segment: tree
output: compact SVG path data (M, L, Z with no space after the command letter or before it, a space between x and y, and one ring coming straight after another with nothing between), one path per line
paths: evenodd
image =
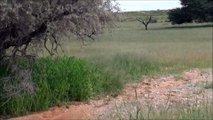
M188 23L192 22L192 18L189 12L185 12L185 9L178 8L176 9L170 10L169 13L168 19L169 17L169 19L172 23L173 24L177 24Z
M211 0L181 0L181 2L182 8L180 8L174 9L169 12L169 20L174 24L180 24L190 22L194 22L192 21L199 22L213 22L213 1Z
M58 36L66 33L76 35L80 40L84 40L87 38L94 39L94 37L102 32L103 28L112 23L114 15L113 15L112 11L118 10L118 7L111 3L116 0L1 0L0 3L0 65L7 65L10 69L10 75L2 80L6 83L10 80L18 80L22 88L29 91L34 91L34 87L31 83L31 75L33 62L36 55L36 51L40 48L44 48L52 55L60 46L60 42ZM20 59L26 63L23 65L19 63ZM47 44L50 44L50 49Z
M148 17L144 20L140 18L137 18L138 21L142 23L145 27L145 30L148 30L148 26L152 18L152 16L148 16L150 17L146 16Z

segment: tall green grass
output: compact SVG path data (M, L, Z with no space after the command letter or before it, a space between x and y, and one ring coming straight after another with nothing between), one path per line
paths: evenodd
M0 108L0 114L7 115L21 115L26 114L33 111L41 111L53 106L60 105L67 102L74 101L79 101L86 100L95 96L101 93L103 94L118 91L122 88L122 84L117 77L103 71L102 68L94 64L89 63L83 60L78 59L74 58L63 57L61 58L57 58L53 59L49 58L41 58L37 60L33 67L33 72L32 74L34 83L36 88L36 92L34 95L30 95L27 93L23 92L18 96L11 97L9 101ZM1 76L6 75L1 67ZM0 99L2 103L4 99Z

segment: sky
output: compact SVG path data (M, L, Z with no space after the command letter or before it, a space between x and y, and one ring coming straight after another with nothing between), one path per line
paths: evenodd
M117 0L117 1L120 5L121 10L122 12L127 11L138 11L155 10L159 10L157 9L164 10L171 9L181 7L180 2L179 0Z

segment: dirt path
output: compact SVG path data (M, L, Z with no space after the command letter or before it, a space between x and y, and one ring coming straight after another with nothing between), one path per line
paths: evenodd
M36 113L18 118L14 118L10 120L57 120L92 119L97 119L95 118L104 119L113 119L119 115L125 118L125 115L130 112L136 112L133 100L134 101L137 100L141 106L145 107L149 107L150 104L154 109L159 109L168 105L179 105L188 106L192 106L201 104L202 102L207 100L212 101L212 89L204 89L205 85L212 82L212 69L201 70L197 69L193 69L193 70L185 72L181 75L177 76L172 76L162 77L155 79L147 79L141 82L132 84L128 84L124 89L121 94L114 98L107 96L103 99L97 100L91 100L86 103L76 103L67 107L69 108L63 107L59 108L55 107L45 112Z

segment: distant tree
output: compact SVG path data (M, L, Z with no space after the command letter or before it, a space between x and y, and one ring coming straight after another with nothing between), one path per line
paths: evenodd
M180 24L194 21L197 22L213 22L213 1L211 0L181 0L181 2L182 8L180 8L174 9L169 12L169 20L174 24Z
M0 3L0 65L5 65L7 64L10 69L11 75L3 79L7 84L9 80L18 80L21 85L20 87L29 91L33 91L32 85L29 85L31 78L32 67L34 59L39 48L45 48L51 56L57 50L60 44L58 37L66 33L76 35L80 40L84 40L87 38L94 39L94 37L102 32L103 28L112 23L114 15L112 11L118 10L118 6L117 6L111 2L117 2L114 0L1 0ZM19 62L20 60L25 61L24 65ZM10 89L5 86L6 91Z
M190 12L185 12L186 10L182 8L178 8L176 9L170 10L169 13L169 18L168 16L169 20L170 22L171 20L172 24L177 24L188 23L192 22L192 18L190 14Z
M142 23L145 27L145 30L148 30L148 26L152 19L152 16L147 16L147 18L145 20L141 18L137 18L138 21Z

